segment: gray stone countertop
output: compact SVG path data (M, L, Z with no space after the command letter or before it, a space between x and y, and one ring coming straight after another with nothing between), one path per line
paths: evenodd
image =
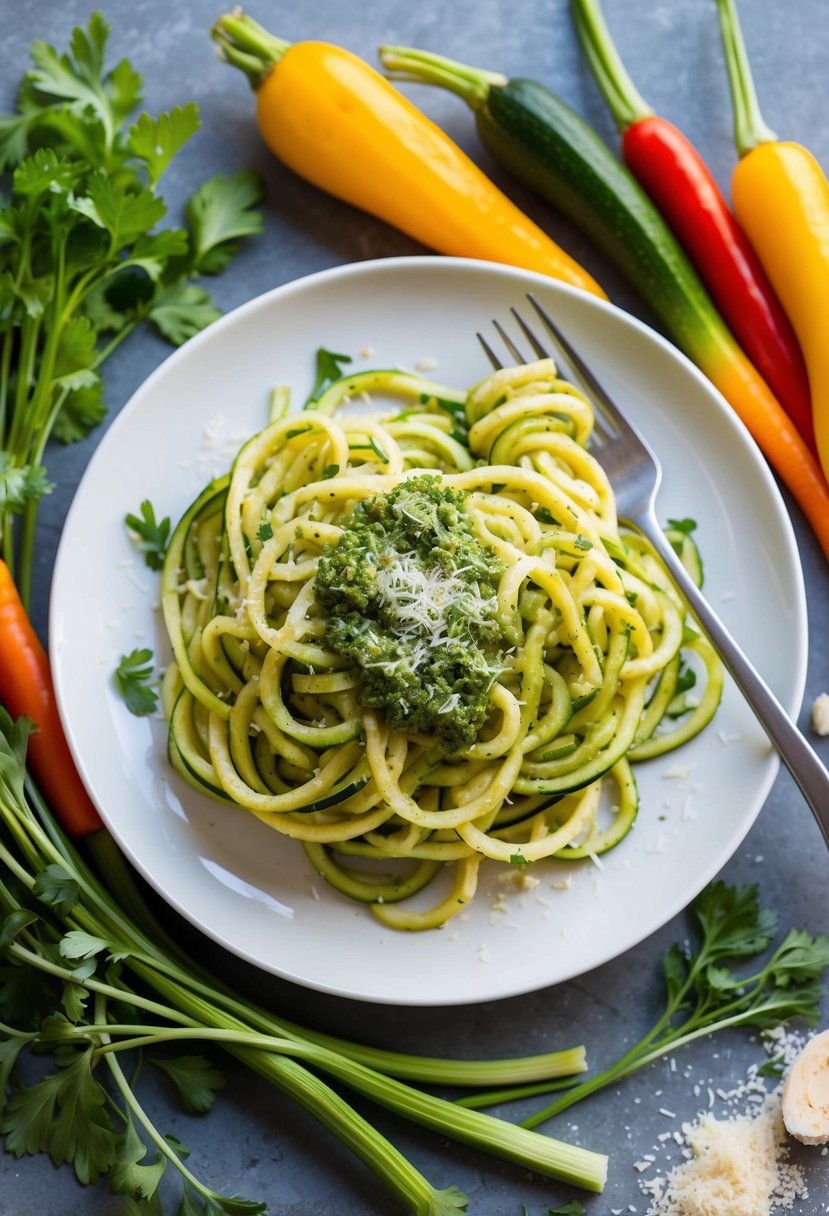
M266 233L246 247L229 271L210 286L225 311L300 275L354 261L424 252L407 237L306 185L273 160L259 140L246 81L214 60L208 29L221 9L205 0L133 0L128 4L111 0L102 7L112 30L112 56L128 55L145 78L145 106L151 113L195 99L202 110L203 127L177 160L164 189L173 215L193 186L214 173L254 166L266 181ZM161 914L190 950L245 992L288 1017L340 1035L412 1052L481 1056L531 1053L571 1040L585 1042L596 1066L613 1061L652 1024L661 1006L660 956L670 943L687 939L689 923L683 914L628 953L568 983L524 996L463 1008L378 1007L306 990L241 964L162 907ZM577 1196L590 1216L648 1210L636 1163L655 1153L650 1171L671 1169L680 1153L664 1136L709 1107L708 1091L738 1087L765 1052L748 1031L737 1031L703 1039L567 1112L547 1131L610 1154L610 1177L603 1196L586 1196L446 1140L360 1102L358 1106L437 1186L457 1185L470 1196L469 1211L479 1216L539 1216ZM191 1147L190 1166L218 1191L265 1200L272 1216L396 1216L402 1210L348 1151L279 1093L228 1060L228 1083L212 1113L201 1121L180 1114L165 1090L146 1077L146 1103L158 1123ZM252 15L287 39L324 38L375 60L376 45L385 41L434 49L455 59L548 82L615 146L616 134L578 49L565 0L508 5L495 0L457 0L445 4L366 0L359 5L264 0ZM657 111L680 125L699 147L726 192L734 162L729 103L713 0L606 0L607 15L630 73ZM824 0L743 0L742 14L764 114L781 136L799 139L829 165L826 59L829 37ZM820 833L789 775L781 772L754 826L720 875L730 883L758 883L763 902L778 909L784 923L829 930L829 857ZM604 284L614 302L651 324L655 322L613 268L568 222L505 176L482 150L466 107L442 91L406 89L512 196ZM100 1216L127 1210L103 1187L81 1188L68 1169L55 1170L45 1157L16 1159L0 1153L0 1216ZM73 25L86 22L89 8L78 0L33 0L13 6L5 0L0 109L8 110L32 40L45 39L64 48ZM74 448L49 447L46 464L57 487L42 512L35 582L35 622L45 638L51 569L63 518L104 426ZM810 626L809 670L800 723L808 733L812 700L829 687L829 579L825 560L798 510L786 496L797 535L807 588ZM106 365L106 392L112 418L169 351L160 340L143 332L126 343ZM792 1209L801 1216L829 1212L829 1156L795 1145L791 1156L808 1174L810 1195ZM164 1213L177 1211L174 1184L164 1190ZM829 740L811 736L819 753L829 761ZM508 1117L521 1117L524 1107L503 1110Z

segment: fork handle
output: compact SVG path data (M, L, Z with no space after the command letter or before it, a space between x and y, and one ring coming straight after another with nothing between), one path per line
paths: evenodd
M791 719L766 683L738 645L689 575L659 527L650 518L646 521L634 519L653 543L683 596L787 767L816 818L827 844L829 845L829 773L800 730Z

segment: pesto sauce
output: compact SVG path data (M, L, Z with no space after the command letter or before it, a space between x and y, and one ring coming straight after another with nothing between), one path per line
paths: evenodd
M496 616L498 583L503 567L473 534L463 492L444 485L438 476L420 475L358 504L347 520L340 540L322 551L315 580L315 594L327 615L326 644L359 669L361 683L357 697L363 705L380 710L392 729L433 735L450 756L473 745L487 712L489 690L501 667L500 653L506 643Z

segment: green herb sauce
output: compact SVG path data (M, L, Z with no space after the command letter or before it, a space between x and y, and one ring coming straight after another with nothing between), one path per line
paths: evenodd
M486 716L489 690L499 671L505 639L497 618L497 586L503 566L474 536L463 493L444 485L438 476L421 475L402 482L391 491L362 501L351 513L339 542L322 550L315 581L315 592L328 617L325 643L359 669L361 680L359 699L364 706L380 709L391 728L433 735L450 756L473 745Z

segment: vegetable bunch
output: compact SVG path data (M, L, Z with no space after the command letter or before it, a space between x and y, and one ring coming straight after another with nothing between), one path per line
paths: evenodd
M797 500L829 557L829 484L802 435L734 337L670 228L638 182L582 117L542 83L471 66L416 48L385 46L380 49L381 60L392 77L436 85L457 93L474 111L478 133L491 154L527 186L535 190L576 223L607 254L653 310L666 334L706 375L745 424L769 462Z
M68 443L83 438L106 414L100 368L107 356L143 321L148 321L171 343L178 345L220 315L199 279L225 269L241 238L261 230L262 218L255 208L262 192L257 176L247 171L206 181L187 201L185 227L162 227L167 209L158 184L173 158L199 127L198 107L190 103L153 118L145 112L130 121L141 99L142 79L126 59L109 68L105 61L109 29L101 14L93 13L86 29L75 28L67 54L39 41L30 48L34 65L24 76L14 113L0 117L0 187L5 183L6 202L0 194L0 533L3 555L28 601L37 503L51 488L42 461L49 436Z
M7 1149L18 1156L47 1150L55 1164L71 1163L80 1182L91 1183L108 1173L112 1191L129 1197L134 1216L157 1214L156 1190L168 1164L180 1171L185 1190L178 1216L257 1213L263 1205L217 1194L187 1169L182 1148L154 1126L122 1061L167 1042L217 1043L309 1110L377 1173L406 1210L425 1216L447 1216L465 1206L465 1197L454 1187L439 1192L363 1117L320 1077L321 1073L422 1125L544 1174L599 1192L604 1184L608 1158L432 1096L398 1079L466 1086L568 1076L585 1068L583 1048L509 1061L480 1062L423 1059L359 1046L302 1029L241 1001L179 951L148 913L115 849L108 862L106 886L66 837L25 774L28 722L12 720L0 709L0 952L8 962L0 971L0 1121ZM222 1078L201 1056L189 1056L165 1065L191 1109L208 1109ZM52 1053L55 1069L31 1086L23 1083L17 1066L26 1052Z
M621 155L626 166L643 187L683 247L731 331L794 422L813 453L815 448L807 370L795 334L754 249L736 220L714 178L696 148L674 124L654 112L636 89L614 45L599 0L570 0L573 18L582 47L621 136Z

